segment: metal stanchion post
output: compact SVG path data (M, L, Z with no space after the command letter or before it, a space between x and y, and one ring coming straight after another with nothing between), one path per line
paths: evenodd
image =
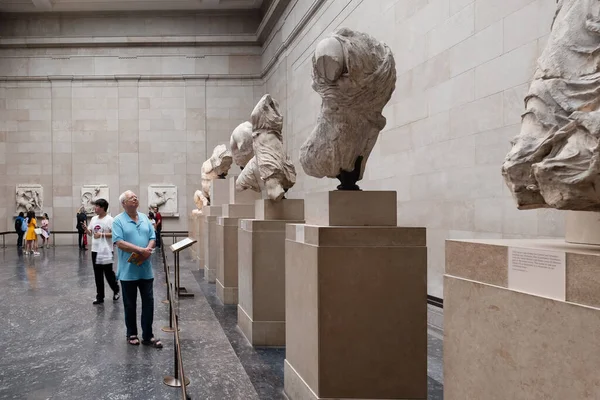
M177 332L173 335L176 336L174 342L174 376L165 376L163 381L167 386L174 387L181 387L182 383L179 377L179 360L178 356L179 346L179 342L177 338ZM186 386L190 384L190 381L186 376L185 381ZM175 315L176 323L177 321L177 316Z

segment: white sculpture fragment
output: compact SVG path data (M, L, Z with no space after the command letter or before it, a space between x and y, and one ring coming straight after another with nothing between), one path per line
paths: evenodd
M169 217L178 216L177 187L178 186L165 184L153 184L148 186L148 201L150 211L155 207L158 207L159 211L163 217Z
M548 207L580 211L600 211L600 51L600 3L596 0L560 0L546 47L538 61L538 65L525 100L526 109L522 117L521 131L515 139L502 167L502 173L520 209L528 209Z
M228 172L231 167L233 161L231 152L227 149L225 145L221 143L221 145L216 146L211 157L203 163L201 171L202 177L202 188L194 193L194 200L196 205L202 203L203 207L210 205L210 189L213 179L225 179Z
M312 59L313 66L312 70L313 88L322 98L322 104L316 126L300 150L300 162L304 170L308 175L320 178L325 177L336 178L341 181L338 190L359 190L356 182L362 178L366 163L379 134L387 122L381 111L389 100L395 88L396 74L394 57L388 46L366 34L343 28L336 31L318 44Z
M252 128L252 123L247 121L246 121L236 127L232 133L230 141L230 147L233 159L236 165L238 165L242 170L254 155L253 149Z
M20 212L26 213L29 211L34 211L36 215L40 215L43 209L43 189L42 185L36 184L21 184L16 187L15 197L16 203L16 215Z
M109 201L109 189L107 185L84 185L81 189L81 204L84 208L87 215L91 215L95 214L94 201L100 198L102 198Z
M248 189L260 192L264 189L271 200L278 201L284 198L285 193L295 184L296 176L295 169L283 146L282 136L283 118L279 110L279 105L269 94L265 94L257 104L251 114L254 157L250 160L236 181L236 190L240 191Z

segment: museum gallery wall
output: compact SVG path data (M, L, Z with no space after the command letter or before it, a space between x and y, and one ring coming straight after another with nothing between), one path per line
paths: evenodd
M549 32L555 10L555 2L522 0L509 2L440 0L418 2L349 0L339 1L292 1L262 46L187 47L125 48L0 49L0 78L0 100L0 185L0 223L4 230L11 230L16 185L43 185L44 193L43 207L51 216L55 229L72 230L75 211L81 201L83 185L103 184L109 188L110 202L117 205L119 193L130 188L141 196L142 206L151 202L149 185L164 185L152 192L164 200L171 184L177 188L177 209L172 211L186 217L195 207L193 193L202 188L202 164L219 144L229 145L232 130L249 119L253 108L266 92L276 99L283 121L283 145L296 169L295 186L288 191L287 198L302 198L309 193L335 189L339 181L309 177L300 166L301 148L315 127L322 99L311 87L311 58L315 44L341 26L368 33L391 47L396 63L396 88L382 113L387 122L370 153L359 186L364 190L395 190L398 194L398 226L426 226L428 251L428 293L442 298L442 280L445 238L560 237L564 234L563 215L548 209L518 211L499 171L514 137L519 133L524 98ZM187 217L166 220L166 229L187 230ZM219 74L218 79L183 79L183 75ZM41 34L17 29L2 34L8 36ZM235 162L229 173L237 176L241 171ZM99 34L80 29L75 36ZM254 30L257 26L247 25L243 29Z

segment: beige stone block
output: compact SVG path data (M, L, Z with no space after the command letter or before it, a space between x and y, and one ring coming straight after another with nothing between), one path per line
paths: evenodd
M425 246L390 246L375 243L346 246L312 245L287 237L285 254L286 260L286 347L285 392L290 399L358 398L363 399L387 398L408 399L423 399L427 398L426 349L426 292L427 258ZM345 227L359 236L372 235L377 228ZM300 225L288 225L288 232L296 230ZM323 231L339 228L319 227ZM381 228L400 231L406 228ZM357 343L369 343L369 346L357 346ZM377 266L375 270L364 265ZM363 294L357 298L357 289ZM310 392L314 393L313 397L306 397Z
M254 216L255 208L253 204L224 204L222 207L222 216L230 218L253 218Z
M481 98L515 86L528 82L532 77L536 67L536 62L538 57L537 46L537 42L533 41L501 56L477 67L475 71L475 80L476 98Z
M501 92L452 109L450 116L450 133L451 137L462 137L471 135L475 133L486 131L502 127L503 125L503 96Z
M251 190L237 191L235 186L236 182L237 176L227 178L229 185L229 204L254 204L255 201L261 199L262 197L261 193Z
M597 268L600 252L596 247L569 245L561 241L529 240L496 240L496 245L506 248L513 246L567 251L567 302L543 298L453 276L446 276L444 286L444 398L449 400L478 399L503 400L508 398L518 400L541 399L557 400L570 399L597 399L600 395L600 387L594 372L600 350L597 337L600 314L598 310L598 290ZM485 254L491 241L487 240L467 244ZM505 260L497 259L498 264L487 264L484 268L508 268Z
M474 70L470 70L455 77L429 89L427 93L428 94L429 114L433 115L473 101L475 98L475 79Z
M217 286L217 297L225 304L238 304L238 218L216 217L216 236L217 266L216 282Z
M477 32L478 31L497 21L499 21L532 2L534 0L507 0L500 2L493 0L476 0L475 17L476 23L475 27Z
M229 200L229 191L230 187L227 179L216 179L212 181L210 191L211 206L220 206L226 204L228 204Z
M311 193L306 196L305 209L306 223L310 225L337 226L396 226L397 221L396 210L396 192L390 191L328 191L330 192Z
M429 35L429 42L428 53L430 57L438 54L446 50L467 38L473 34L475 30L475 4L471 3L452 16L441 24L430 31Z
M304 220L304 199L284 199L279 202L275 202L269 199L261 199L255 201L255 213L254 218L258 220Z
M287 221L264 221L243 219L239 221L240 228L238 232L238 275L239 291L238 324L243 333L253 346L285 346L285 247L286 225ZM288 221L292 223L300 223L303 221Z
M468 242L447 240L446 243L446 274L450 276L456 276L504 287L508 287L508 272L507 268L508 256L508 252L506 247L490 245L479 245L475 246Z
M461 42L449 50L450 54L450 67L452 76L461 74L477 66L495 58L503 54L503 22L499 21ZM477 12L477 4L476 6L476 14Z
M217 271L219 259L218 258L219 252L217 248L217 232L216 221L218 217L213 215L205 215L203 240L205 248L204 252L205 260L205 274L204 278L210 283L215 283Z

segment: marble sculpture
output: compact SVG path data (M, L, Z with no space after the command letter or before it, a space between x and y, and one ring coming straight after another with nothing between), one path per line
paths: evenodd
M201 190L197 190L194 194L194 201L199 210L198 205L206 206L210 205L210 188L213 179L225 179L232 164L233 160L231 152L227 149L225 145L222 144L215 147L211 157L202 164L201 172L202 176L202 183Z
M366 34L343 28L336 31L318 43L312 59L312 88L322 97L322 103L316 126L300 150L300 162L304 170L308 175L319 178L326 177L339 179L341 183L337 188L341 190L359 190L356 182L362 178L367 160L375 144L379 133L386 126L386 119L382 114L382 110L389 100L395 88L396 74L394 57L389 47Z
M600 57L600 3L596 0L560 0L545 49L539 59L537 68L525 99L525 111L523 115L520 132L512 142L512 148L507 155L502 168L503 176L515 199L519 209L530 209L548 207L567 210L588 211L600 211Z
M260 192L264 189L270 200L279 201L284 198L286 192L295 184L296 174L294 167L284 148L282 138L283 118L279 110L279 105L269 94L265 94L257 104L251 114L254 157L250 160L236 181L236 190L240 191L248 189Z
M16 215L20 212L26 213L29 211L34 211L37 215L41 214L43 207L43 187L38 184L34 184L30 185L17 185L15 194L16 206Z
M254 155L253 149L252 128L252 123L247 121L246 121L236 127L232 133L230 141L230 149L232 154L233 160L242 170Z

